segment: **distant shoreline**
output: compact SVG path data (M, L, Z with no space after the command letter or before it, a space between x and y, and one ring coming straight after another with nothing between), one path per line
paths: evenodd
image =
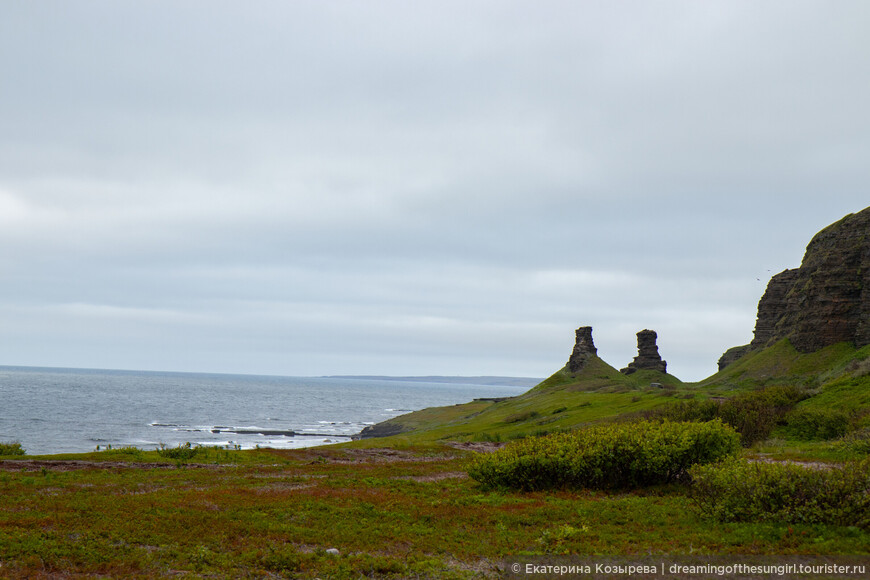
M542 382L544 378L489 376L393 376L371 375L328 375L320 378L342 379L396 381L438 383L451 384L465 384L491 386L533 387Z

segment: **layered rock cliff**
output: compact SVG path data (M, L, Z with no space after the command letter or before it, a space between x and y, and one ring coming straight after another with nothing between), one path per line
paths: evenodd
M763 348L787 337L799 352L809 353L839 342L850 342L859 348L870 343L870 206L860 212L847 216L816 234L808 245L800 267L784 271L772 277L759 303L753 342L748 345L728 350L719 361L720 370L747 352Z

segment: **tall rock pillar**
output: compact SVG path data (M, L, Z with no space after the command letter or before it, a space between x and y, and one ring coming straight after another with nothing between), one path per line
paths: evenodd
M597 355L597 349L594 345L592 337L592 326L579 327L575 332L576 339L574 348L570 358L566 366L569 372L576 373L583 368L589 358Z

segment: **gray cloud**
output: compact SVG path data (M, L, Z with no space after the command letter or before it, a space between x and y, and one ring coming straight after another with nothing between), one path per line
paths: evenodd
M377 373L545 375L565 363L576 326L591 324L604 358L619 367L634 357L634 332L652 326L673 372L688 380L710 375L722 349L750 340L755 306L770 275L798 263L812 233L866 204L870 149L868 54L870 13L864 2L665 2L414 2L259 2L256 6L211 2L53 2L8 4L0 21L0 118L0 363L303 374Z

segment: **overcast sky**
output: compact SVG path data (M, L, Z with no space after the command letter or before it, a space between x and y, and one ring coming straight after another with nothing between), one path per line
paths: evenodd
M820 228L870 204L870 3L863 1L421 1L7 1L0 10L0 364L297 375L344 374L549 375L567 362L578 326L591 325L600 356L619 369L636 355L636 331L652 327L669 370L686 381L712 375L724 349L751 341L756 307L771 274L799 265L806 245Z

